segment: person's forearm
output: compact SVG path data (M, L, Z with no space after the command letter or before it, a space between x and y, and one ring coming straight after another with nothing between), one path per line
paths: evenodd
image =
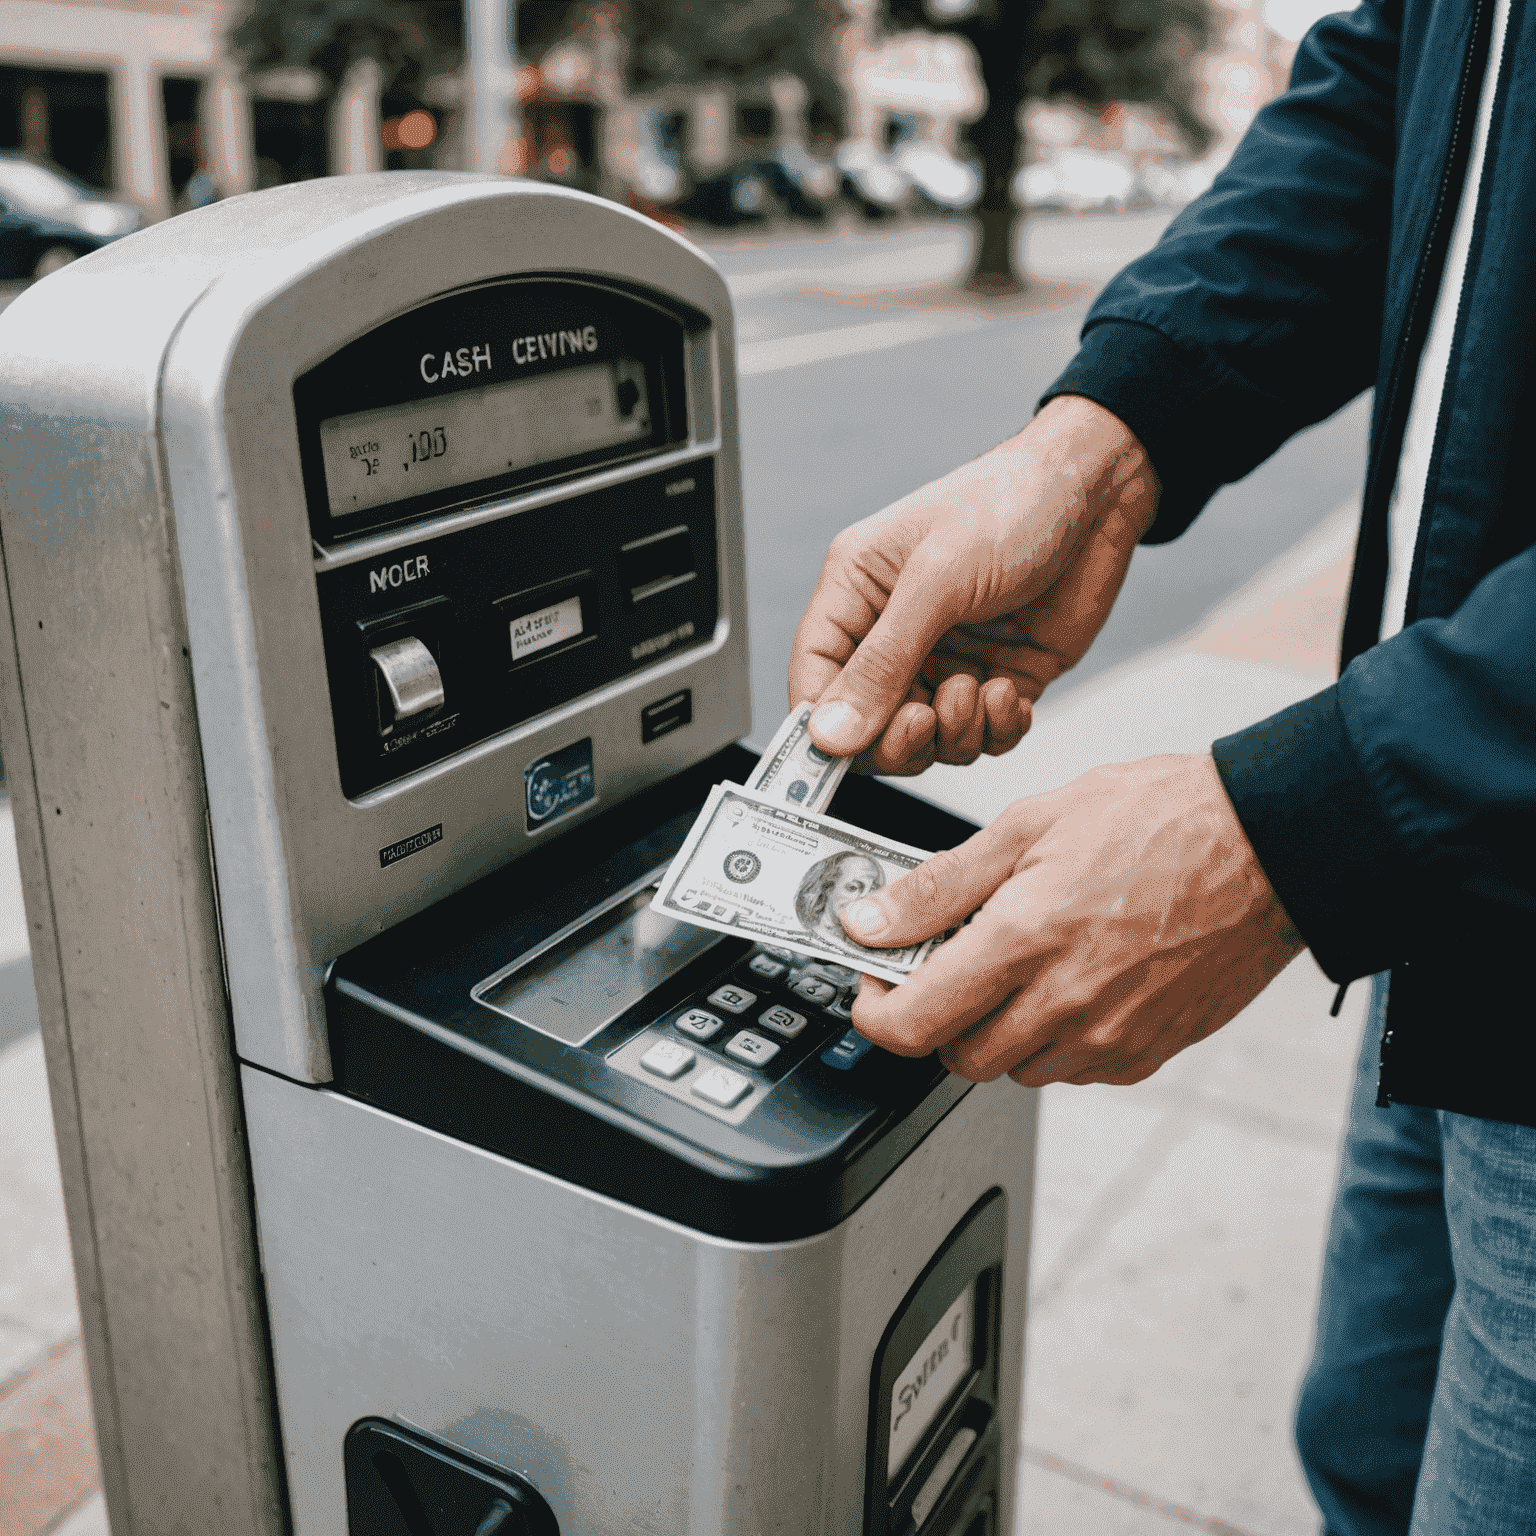
M1393 120L1398 81L1398 10L1377 0L1364 0L1352 13L1328 18L1310 33L1298 53L1290 91L1263 109L1214 186L1176 218L1156 247L1109 283L1088 314L1082 351L1044 396L1083 394L1120 416L1145 445L1165 489L1150 543L1181 534L1218 486L1243 477L1301 427L1328 416L1370 384L1376 366L1397 140Z

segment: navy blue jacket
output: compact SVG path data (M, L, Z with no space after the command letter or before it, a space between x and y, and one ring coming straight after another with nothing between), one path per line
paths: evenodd
M1116 413L1145 445L1164 487L1150 542L1176 538L1220 485L1245 475L1291 435L1376 386L1362 526L1345 624L1342 673L1337 685L1214 746L1219 772L1265 872L1322 968L1338 983L1392 968L1380 1098L1536 1125L1536 1081L1525 1065L1534 1010L1526 987L1536 940L1536 476L1531 437L1536 276L1536 4L1514 3L1402 634L1377 645L1387 560L1387 509L1416 367L1460 193L1491 30L1492 0L1362 0L1355 12L1324 19L1300 45L1288 92L1265 108L1210 191L1175 219L1158 246L1111 282L1087 316L1080 353L1047 395L1084 394Z

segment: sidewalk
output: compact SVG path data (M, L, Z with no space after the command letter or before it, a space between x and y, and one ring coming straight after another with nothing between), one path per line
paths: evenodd
M1288 1443L1290 1406L1309 1342L1312 1301L1365 988L1353 988L1341 1019L1326 1016L1333 990L1304 956L1230 1026L1134 1088L1050 1088L1044 1093L1032 1277L1020 1536L1176 1536L1189 1530L1233 1536L1311 1536L1317 1527ZM1333 674L1333 651L1353 534L1353 509L1343 508L1186 638L1046 702L1027 741L1011 757L926 774L921 792L980 820L1023 794L1054 787L1095 764L1164 751L1204 751L1213 737L1324 687ZM66 1236L38 1034L8 1030L24 992L0 984L0 1516L0 1536L104 1536ZM8 807L0 813L0 965L26 953Z

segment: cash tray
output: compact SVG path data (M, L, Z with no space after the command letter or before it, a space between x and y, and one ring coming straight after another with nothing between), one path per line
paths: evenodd
M714 783L743 781L757 758L739 745L628 801L348 953L333 965L326 992L335 1091L473 1145L718 1236L757 1241L785 1240L829 1229L853 1210L970 1089L932 1056L910 1060L870 1047L848 1030L846 973L722 934L687 928L654 979L634 975L648 961L633 930L658 920L646 911L650 885L676 853ZM874 833L934 851L957 845L975 826L882 781L848 776L828 813ZM529 1023L540 1007L571 1001L569 983L611 993L616 1016L591 1013L595 1030ZM692 1089L707 1072L747 1079L749 1089L736 1104L715 1103ZM777 1048L760 1066L726 1050L745 1030ZM683 1053L695 1058L679 1077L661 1077L641 1061L656 1045L669 1069ZM709 1039L678 1026L703 1010L722 1025ZM758 1023L769 1012L788 1035Z

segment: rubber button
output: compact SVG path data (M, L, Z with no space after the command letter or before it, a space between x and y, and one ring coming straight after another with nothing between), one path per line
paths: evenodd
M854 1030L850 1029L837 1041L822 1053L821 1060L829 1066L838 1070L848 1070L857 1064L873 1047L873 1043L861 1036Z

